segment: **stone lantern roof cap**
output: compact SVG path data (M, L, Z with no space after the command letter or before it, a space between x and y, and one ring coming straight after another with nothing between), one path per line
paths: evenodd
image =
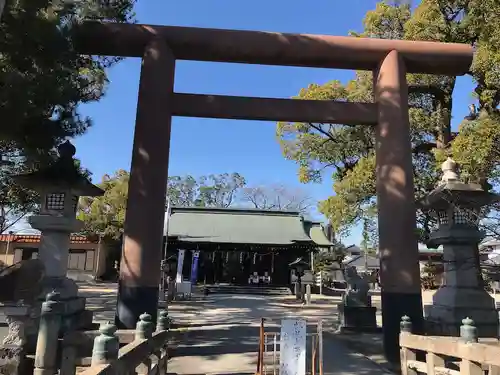
M500 200L500 196L494 193L486 191L478 183L465 183L460 180L457 163L449 157L442 165L443 176L438 186L425 197L418 202L419 208L434 209L445 209L451 205L462 205L470 207L479 208L490 204Z
M70 190L75 194L79 196L100 196L104 194L104 191L89 181L78 169L75 164L74 156L76 152L76 148L68 140L58 147L58 152L59 156L55 162L44 168L29 173L17 175L14 178L17 182L26 187L37 191L43 189L59 189Z
M300 267L307 268L309 267L309 263L305 261L304 261L302 257L298 257L296 260L290 263L289 264L288 266L293 269L294 268Z

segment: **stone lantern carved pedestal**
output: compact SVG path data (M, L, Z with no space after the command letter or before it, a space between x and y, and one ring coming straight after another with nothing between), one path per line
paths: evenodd
M40 214L29 217L28 221L31 226L41 232L41 238L38 256L39 260L43 263L45 270L39 302L43 302L47 293L54 291L60 293L62 303L64 307L65 325L67 329L77 328L91 323L92 314L85 310L85 299L78 296L78 287L74 280L68 278L67 273L70 243L70 235L81 230L83 226L82 222L76 219L76 212L79 196L98 196L104 193L101 189L94 185L77 170L73 157L76 151L75 147L68 141L58 147L59 158L47 168L27 174L16 176L17 181L22 185L39 192L41 199Z
M468 317L474 320L480 337L497 337L499 320L494 300L485 289L479 262L478 244L484 238L478 228L478 214L481 207L488 205L500 199L498 195L485 191L477 184L467 184L460 181L456 163L449 158L442 165L443 177L441 183L426 197L419 202L422 209L431 211L437 222L437 228L430 234L429 245L433 247L443 246L444 273L444 285L433 295L433 303L425 308L427 330L429 334L438 335L459 336L459 329L462 319Z
M16 263L0 271L0 320L7 324L8 331L0 345L0 374L33 374L33 362L25 354L34 352L37 335L37 327L33 315L35 305L34 301L40 293L40 286L44 273L43 264L37 259L31 259Z

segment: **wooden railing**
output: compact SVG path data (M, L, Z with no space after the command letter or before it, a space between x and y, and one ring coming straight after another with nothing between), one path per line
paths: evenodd
M96 338L92 355L91 367L81 373L83 375L99 375L132 374L145 375L166 374L167 370L168 353L167 348L168 330L162 330L152 333L149 328L136 331L136 337L134 341L118 350L118 338L114 335L116 327L110 324L101 327L101 336ZM141 318L142 323L147 323L148 314L143 314Z
M409 317L402 317L400 339L401 369L402 375L416 375L420 373L425 373L429 375L482 375L486 373L490 375L500 375L500 345L497 340L488 344L478 342L477 331L472 320L467 318L463 320L460 329L460 337L424 336L411 334L411 323ZM425 353L425 361L419 360L424 358Z
M103 324L98 331L76 332L71 332L60 339L59 334L62 322L60 313L62 308L58 294L50 293L42 306L35 358L34 375L42 375L59 373L61 375L75 375L77 367L88 367L78 374L95 375L122 374L155 375L166 374L168 357L168 350L169 328L170 322L167 311L160 311L155 328L152 318L149 314L141 314L135 330L117 330L116 326L110 323ZM92 357L81 357L81 350L88 347L93 340ZM61 360L58 362L58 347L62 347ZM120 348L121 343L126 345Z

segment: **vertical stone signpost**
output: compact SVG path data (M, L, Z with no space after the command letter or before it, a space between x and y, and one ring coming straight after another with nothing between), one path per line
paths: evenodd
M279 373L282 375L306 375L306 321L298 319L283 319L281 322L280 347L280 369Z

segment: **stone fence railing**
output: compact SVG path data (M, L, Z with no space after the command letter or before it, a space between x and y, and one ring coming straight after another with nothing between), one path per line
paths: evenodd
M472 320L468 318L464 319L460 328L460 337L426 336L411 334L411 323L409 318L405 316L401 322L400 344L401 350L401 369L402 375L416 375L422 373L433 375L441 374L446 375L500 375L500 344L497 340L487 343L479 342L476 329Z
M166 374L168 355L167 347L169 335L169 319L166 311L160 311L156 328L149 314L142 314L134 330L117 330L113 324L109 323L102 325L98 331L79 331L69 332L60 339L59 334L61 327L60 303L56 294L49 294L46 301L42 305L34 365L34 375L50 375L58 373L62 375L75 375L78 367L83 367L83 371L78 371L78 374L93 375L136 373L140 375L151 374ZM81 354L89 348L89 344L93 345L91 359ZM120 348L120 344L126 345Z

